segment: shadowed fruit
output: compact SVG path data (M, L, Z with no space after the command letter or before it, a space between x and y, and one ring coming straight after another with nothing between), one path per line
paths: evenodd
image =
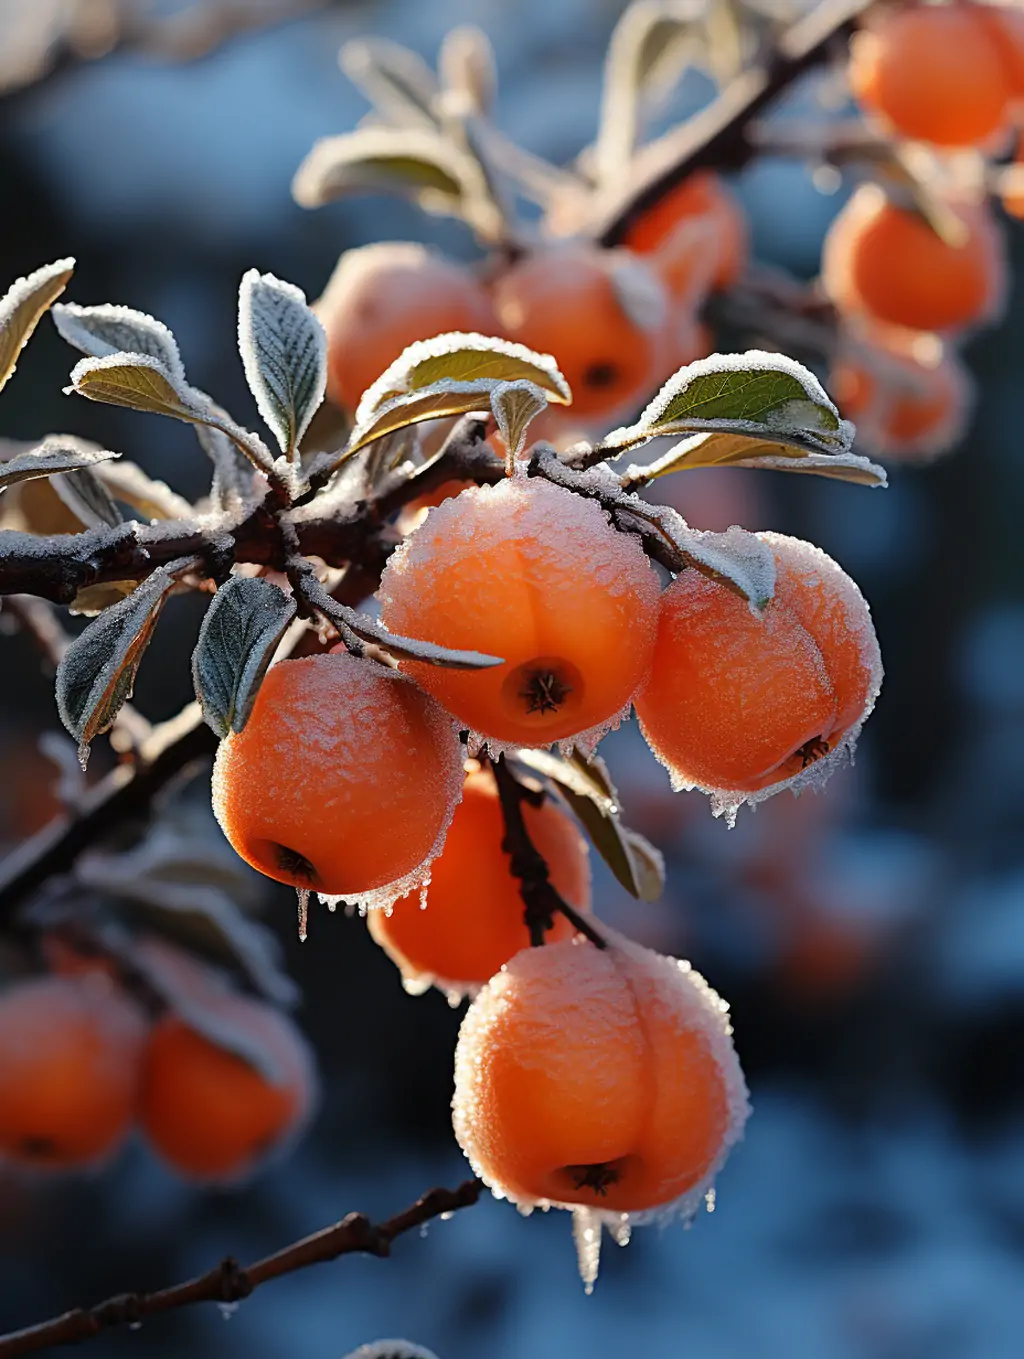
M605 420L630 411L656 386L667 341L668 307L663 286L646 262L624 250L602 250L588 244L554 245L525 257L498 277L492 292L503 334L535 350L553 355L571 388L573 402L564 419Z
M880 119L888 130L904 137L948 147L965 147L984 142L1006 122L1012 92L1009 65L1003 58L994 28L973 5L956 3L947 5L908 6L879 12L851 39L849 77L852 92L860 105Z
M1002 302L1005 289L1003 243L995 222L985 207L957 205L955 211L967 232L963 244L947 244L918 214L897 206L875 184L860 187L833 221L825 238L822 257L822 284L839 311L915 331L947 331L975 325L990 318Z
M381 583L382 618L387 626L445 646L480 650L504 658L504 664L485 671L459 672L403 661L401 666L471 730L496 741L540 745L602 729L619 718L647 671L657 623L658 581L635 537L615 530L599 505L539 478L516 476L494 486L471 489L435 508L390 558Z
M313 305L328 337L328 396L338 404L353 412L362 394L411 343L453 331L500 334L492 305L483 286L465 267L416 243L380 242L344 252L321 298Z
M147 1026L141 1011L102 975L49 976L15 984L0 995L0 1159L53 1170L86 1166L112 1153L123 1141L135 1117L141 1052Z
M699 787L712 792L753 792L771 787L803 771L830 752L863 721L873 704L881 678L880 657L868 606L853 581L830 558L809 543L767 532L758 536L773 548L777 573L775 596L760 615L724 586L692 570L682 572L663 595L658 638L649 679L634 700L644 737L678 787Z
M140 1126L154 1150L179 1173L197 1180L224 1182L246 1174L269 1152L283 1142L304 1121L314 1095L315 1079L306 1040L286 1016L257 1000L224 991L217 1001L220 1017L231 1030L243 1033L250 1056L243 1056L200 1033L175 1014L167 1014L153 1028L145 1050L140 1107Z
M373 911L366 918L372 936L398 965L409 988L419 990L436 981L445 989L455 990L483 984L515 954L530 944L519 880L512 875L508 853L503 850L504 822L494 778L489 769L469 774L443 850L432 866L424 907L417 892L400 899L391 912ZM590 908L590 880L587 845L568 812L548 796L540 806L523 803L523 815L529 837L548 864L551 882L564 899L581 911ZM559 914L545 939L551 942L573 936L573 926Z
M214 770L212 805L224 832L241 857L268 876L300 888L360 899L423 868L438 851L462 788L462 753L448 717L433 700L392 669L342 653L284 661L268 670L247 725L221 742Z
M522 951L488 983L466 1013L457 1043L453 1107L455 1135L476 1171L495 1192L525 1207L547 1202L562 1206L578 1205L618 1213L639 1213L676 1204L684 1211L694 1206L741 1132L747 1113L746 1089L732 1043L726 1007L689 965L654 953L606 931L611 945L603 951L579 939Z
M858 438L880 455L907 458L935 456L951 447L962 433L971 397L971 381L963 365L955 355L938 351L925 362L909 352L878 348L873 364L852 352L834 365L829 382L830 392L846 416L856 422Z
M747 221L740 204L718 175L709 170L698 170L686 178L640 215L627 231L624 244L639 254L659 254L683 223L707 223L713 230L715 260L712 271L713 287L723 290L733 285L744 269L749 251ZM679 282L689 283L689 276L673 278L672 258L670 254L667 269L660 271L676 295Z

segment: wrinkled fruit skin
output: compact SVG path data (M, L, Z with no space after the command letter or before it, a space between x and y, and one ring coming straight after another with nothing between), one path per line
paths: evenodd
M144 1055L139 1124L151 1146L179 1174L199 1181L226 1182L244 1175L299 1127L308 1113L316 1085L312 1065L303 1036L286 1017L265 1004L249 998L225 993L220 1002L233 1027L242 1026L250 1039L273 1064L276 1078L270 1079L241 1056L218 1045L174 1015L164 1016L153 1028Z
M401 969L411 985L436 980L455 989L484 984L515 954L530 944L519 880L512 875L509 856L502 848L505 828L495 781L488 769L469 775L441 854L433 864L424 909L417 891L397 901L391 912L371 911L366 918L371 934ZM590 877L587 845L571 816L549 796L538 808L524 802L522 809L528 836L546 861L554 887L569 904L584 912L590 906ZM546 943L572 937L573 927L564 916L555 915L553 929L546 933Z
M241 857L272 879L330 894L355 897L404 878L436 854L462 787L462 752L449 718L431 698L392 670L344 653L283 661L268 671L246 726L220 743L213 778L213 808L227 837Z
M767 532L758 536L774 550L777 573L775 597L760 615L754 614L745 600L693 570L682 572L664 593L658 638L650 678L634 702L645 739L678 785L716 791L755 792L787 780L836 747L849 730L861 722L873 704L881 678L880 657L868 606L854 583L838 565L812 545Z
M133 1122L136 1109L141 1053L146 1031L144 1015L104 975L50 976L19 983L0 994L0 1159L47 1169L69 1169L90 1165L111 1155L121 1145Z
M424 522L390 558L381 583L382 617L387 627L450 647L473 649L504 658L501 666L472 673L402 661L402 668L471 730L497 741L540 746L616 722L647 672L655 635L659 590L657 578L635 538L614 530L599 505L541 479L516 476L493 487L474 488L430 511Z
M459 1036L453 1106L456 1137L475 1169L495 1192L525 1207L547 1202L636 1214L671 1206L707 1185L742 1128L747 1112L746 1091L721 1001L687 965L651 952L605 931L612 943L603 951L579 939L522 951L488 984L467 1011Z

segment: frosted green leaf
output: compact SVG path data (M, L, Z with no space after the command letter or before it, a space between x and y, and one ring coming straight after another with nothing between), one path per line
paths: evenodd
M206 612L192 659L193 683L206 722L221 739L231 731L241 731L250 715L261 684L283 634L296 613L296 601L277 586L260 578L234 577L221 586Z
M62 338L88 356L102 358L118 353L143 354L158 360L176 383L184 384L185 372L173 334L165 324L146 314L124 306L109 304L85 307L74 304L58 304L52 309L53 320Z
M303 435L325 395L327 371L327 343L324 328L308 306L302 290L269 274L263 275L251 269L242 278L239 295L238 340L246 377L261 414L287 457L294 459Z
M164 603L175 583L173 571L180 563L156 570L128 596L99 614L70 645L56 670L56 698L61 721L79 744L79 755L84 767L93 738L110 728L124 703L131 697L138 666L149 643Z
M490 395L490 404L496 423L509 451L509 457L513 462L520 454L525 444L529 423L548 405L546 395L535 383L522 379L517 381L496 385Z
M364 37L344 43L339 54L339 66L387 122L400 126L437 127L438 121L434 108L438 90L438 83L431 69L419 55L400 44L381 37Z
M675 472L713 466L737 466L813 474L868 486L886 486L887 478L884 469L861 456L848 451L823 454L794 443L723 432L694 435L675 445L652 464L629 467L622 478L624 486L638 486Z
M18 482L56 475L91 466L120 456L114 452L91 448L73 439L66 442L58 438L53 438L0 464L0 492Z
M601 443L611 453L635 447L657 437L722 431L797 445L808 451L828 453L849 452L853 439L854 427L840 418L838 411L811 372L784 355L755 351L737 355L714 355L682 368L662 387L635 424L614 430Z

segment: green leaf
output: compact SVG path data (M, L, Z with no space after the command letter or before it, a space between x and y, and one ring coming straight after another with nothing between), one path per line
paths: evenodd
M374 620L354 613L346 613L345 623L362 640L373 643L397 660L415 661L440 667L463 670L481 670L504 664L503 658L473 651L446 648L429 642L392 633Z
M17 280L0 300L0 389L4 386L14 372L19 354L48 308L64 290L73 273L75 261L70 257L42 267L26 277Z
M496 384L490 380L466 383L446 382L394 397L366 415L364 422L357 419L345 448L336 455L332 465L339 466L361 449L390 434L419 422L465 414L474 411L486 411L490 402L490 395Z
M545 393L533 382L523 379L517 381L498 384L490 393L490 404L496 423L509 451L509 457L512 462L520 455L525 444L528 428L533 419L545 409L548 403Z
M664 866L661 854L640 835L622 824L619 814L618 797L603 760L597 756L587 757L576 751L568 758L544 751L518 750L515 758L553 781L585 829L594 846L621 885L634 897L647 901L658 900L664 888Z
M0 493L9 486L22 481L52 476L88 467L118 457L116 453L87 447L75 440L65 441L57 436L45 441L38 447L17 455L5 462L0 462Z
M680 369L661 389L634 425L613 430L601 443L612 455L659 437L723 431L759 439L794 444L810 452L837 453L850 451L854 427L844 421L811 372L783 355L752 350L740 355L715 355Z
M205 614L191 662L195 691L207 723L222 740L231 731L241 731L250 715L261 684L283 634L296 613L296 600L277 586L261 578L234 577L221 586Z
M526 380L539 387L548 400L561 404L571 404L571 390L552 356L538 353L522 345L474 333L450 332L408 346L364 394L356 411L356 425L365 423L373 411L396 396L449 382L464 384L480 383L495 384Z
M268 473L273 470L273 459L268 449L256 435L241 428L206 400L201 393L176 380L161 362L154 357L127 353L117 353L104 358L87 358L80 361L71 372L71 387L67 389L95 401L149 413L167 415L191 424L208 426L222 433L260 470Z
M69 646L56 672L56 697L61 721L79 744L79 755L84 767L93 738L110 728L124 703L131 697L137 670L166 600L175 583L174 571L188 564L181 561L156 570L129 595L97 616Z
M641 503L648 522L655 522L665 535L680 551L689 565L712 577L730 585L757 610L763 610L774 596L776 573L775 559L770 547L753 534L737 526L720 533L692 529L672 507Z
M884 469L861 456L847 451L824 453L810 450L798 444L721 432L693 436L675 445L652 464L630 466L621 478L624 487L645 485L658 478L676 472L714 466L734 466L807 473L868 486L886 486L887 478Z
M351 193L391 193L409 197L430 213L461 217L490 239L500 232L500 223L484 176L477 161L445 137L426 129L371 127L317 141L298 169L292 183L293 198L303 207L315 208Z
M242 278L239 297L239 346L248 383L262 415L286 456L294 461L301 440L325 394L327 374L327 339L322 325L307 305L305 296L296 286L250 269Z

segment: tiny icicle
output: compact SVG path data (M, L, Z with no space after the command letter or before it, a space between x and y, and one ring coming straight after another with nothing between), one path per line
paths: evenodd
M231 1319L238 1309L239 1304L236 1300L231 1302L219 1302L217 1305L223 1319L227 1321Z
M610 1234L618 1246L624 1247L629 1244L632 1232L631 1222L628 1214L624 1213L616 1220L606 1222Z
M709 1214L714 1212L716 1207L716 1191L714 1185L707 1190L705 1197L705 1204L706 1210Z
M592 1294L599 1270L601 1239L601 1219L597 1212L585 1206L577 1205L573 1207L573 1235L576 1247L579 1271L587 1295Z
M86 742L81 742L78 747L78 761L83 773L87 772L91 748L90 743Z
M307 938L307 928L308 906L310 894L309 888L297 888L298 937L300 942L305 942Z

